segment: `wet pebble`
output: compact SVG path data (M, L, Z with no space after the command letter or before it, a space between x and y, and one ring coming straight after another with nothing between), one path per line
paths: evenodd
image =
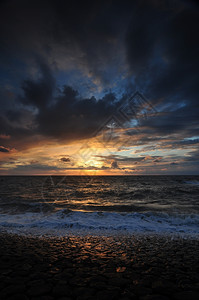
M199 298L199 290L198 292L192 291L182 291L184 292L180 292L173 295L173 298L176 300L198 300Z
M116 298L117 300L119 296L119 295L117 291L112 291L102 290L104 291L100 291L96 294L95 299L100 300L112 300Z
M59 284L57 284L53 289L53 295L56 296L70 296L71 294L72 288L70 286Z
M7 298L7 300L29 300L29 299L26 295L22 294L16 294L12 296Z
M155 295L146 295L145 297L141 297L140 300L167 300L171 299L163 295L153 294Z
M194 300L199 299L199 283L198 279L199 261L199 241L175 240L171 241L166 238L149 236L140 238L134 237L127 238L123 237L69 237L60 239L24 237L13 235L0 235L0 299L5 300L90 300L94 299L103 300L165 300L169 299L176 300Z
M31 296L40 296L50 293L52 289L52 287L48 285L44 284L42 285L37 285L33 286L28 289L28 295Z

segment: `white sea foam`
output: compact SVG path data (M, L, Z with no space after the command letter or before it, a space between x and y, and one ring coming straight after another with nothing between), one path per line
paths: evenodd
M187 184L194 185L199 185L199 181L197 180L189 180L184 182Z
M7 231L15 233L45 235L45 234L52 235L66 235L70 232L77 233L81 232L88 233L97 233L95 234L104 233L127 233L132 234L137 233L166 234L178 234L183 235L198 236L199 232L199 215L194 214L190 215L158 213L151 212L145 213L126 213L94 212L74 212L66 210L62 210L55 213L43 214L45 213L28 213L11 215L3 214L0 215L0 227Z

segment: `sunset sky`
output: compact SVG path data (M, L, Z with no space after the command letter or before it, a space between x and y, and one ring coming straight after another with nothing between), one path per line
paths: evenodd
M0 175L115 175L170 174L199 174L199 5L197 1L160 0L128 1L101 1L3 0L0 5Z

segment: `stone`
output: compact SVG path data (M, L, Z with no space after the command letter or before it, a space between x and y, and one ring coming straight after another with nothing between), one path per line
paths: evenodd
M118 292L116 291L109 291L105 290L103 291L99 291L95 297L95 299L100 300L113 300L114 298L118 299L119 298L118 296Z
M29 264L25 264L22 266L22 270L27 271L28 271L33 267Z
M68 285L63 285L57 284L53 289L53 295L58 296L65 296L67 297L71 295L71 287L67 286Z
M22 294L16 294L8 298L6 299L8 300L29 300L29 299L26 295Z
M199 292L191 291L182 291L184 292L179 292L174 294L173 297L176 300L198 300L199 298Z
M109 280L109 284L119 287L117 286L125 286L130 285L131 281L131 280L123 278L112 278Z
M45 281L42 279L38 279L30 281L26 284L31 287L36 286L41 286L45 284Z
M170 296L170 295L175 293L178 292L178 289L175 284L169 281L165 281L159 280L158 281L154 281L152 284L153 293L156 294L161 294Z
M169 300L169 298L163 295L153 294L155 295L147 295L143 297L140 298L140 300Z
M45 284L43 285L36 286L38 285L36 285L30 288L29 287L28 294L28 295L33 296L41 296L51 292L51 288L52 290L51 286Z
M8 270L1 271L1 275L7 275L13 272L12 271L11 269L6 269Z
M134 293L140 296L144 296L147 295L152 294L152 289L141 286L136 286L134 290L136 292Z
M38 300L53 300L55 298L51 296L43 296L38 298L40 299Z
M93 300L93 296L82 295L84 296L79 296L75 299L78 300Z
M23 285L10 285L6 287L0 292L4 295L7 295L20 294L24 292L25 290L25 286Z
M107 284L104 282L92 282L91 281L90 286L96 289L102 290L106 288Z
M54 300L54 298L50 296L40 296L36 297L31 297L31 300Z
M79 295L84 296L85 296L89 297L93 295L95 291L94 289L90 288L79 287L74 289L74 294L77 296L81 296Z
M134 293L129 291L125 291L122 296L124 298L130 299L133 300L137 300L138 298Z

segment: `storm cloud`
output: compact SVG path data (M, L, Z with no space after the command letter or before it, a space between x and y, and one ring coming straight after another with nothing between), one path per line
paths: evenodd
M3 146L0 146L0 152L2 152L7 153L11 151L7 148Z
M49 140L68 143L87 139L99 134L102 126L115 115L123 132L123 136L128 135L133 137L124 145L140 145L147 151L154 151L158 145L168 149L198 147L199 125L198 127L199 105L198 79L199 75L199 6L196 1L171 0L127 1L59 1L5 0L0 2L0 63L1 67L0 82L0 152L8 153L11 148L19 149L31 147L43 140ZM137 91L147 98L156 113L147 112L147 117L139 120L125 120L120 113L122 104ZM139 148L136 153L143 151ZM158 155L152 157L157 160Z

